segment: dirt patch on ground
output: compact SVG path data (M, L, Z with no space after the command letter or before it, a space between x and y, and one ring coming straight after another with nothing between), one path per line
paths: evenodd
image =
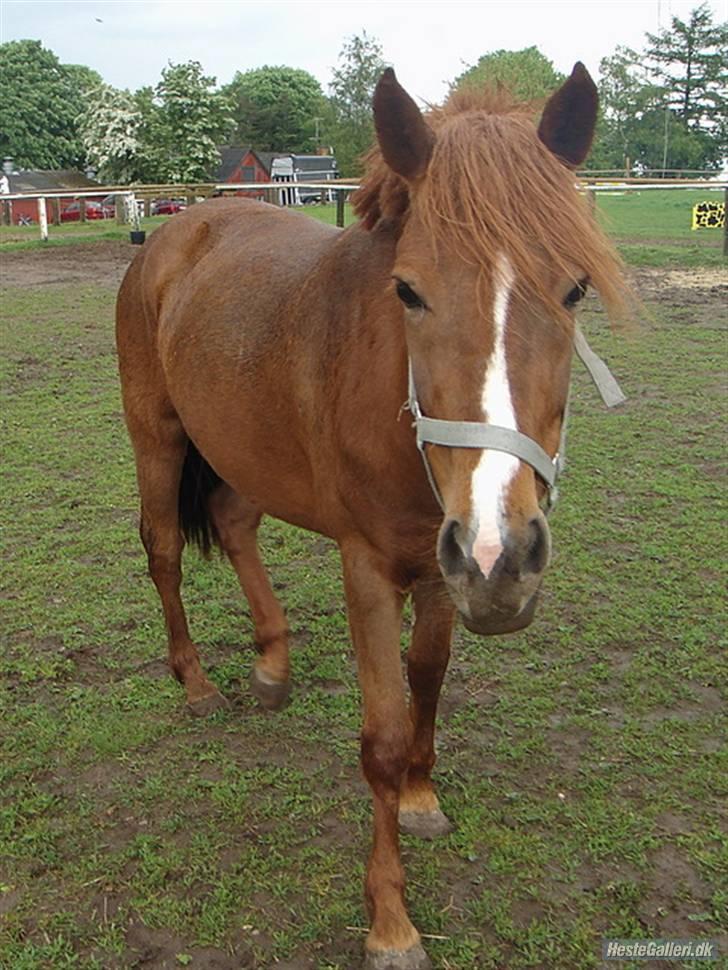
M93 283L115 289L119 286L128 265L140 249L124 241L108 241L79 245L57 246L43 250L27 250L3 254L0 281L4 285L30 286L54 284L65 284L73 282Z
M6 253L2 257L2 282L7 285L41 285L53 283L91 282L112 287L118 286L128 265L140 249L124 241L107 241L70 246L56 246L52 248ZM720 302L724 307L728 291L728 267L703 267L691 269L661 269L644 267L632 270L630 275L633 286L645 301L676 304L699 301Z
M630 282L635 292L644 304L658 304L681 308L680 321L689 315L702 326L724 329L728 324L728 314L725 309L728 304L728 267L704 267L691 269L671 269L641 268L630 271Z

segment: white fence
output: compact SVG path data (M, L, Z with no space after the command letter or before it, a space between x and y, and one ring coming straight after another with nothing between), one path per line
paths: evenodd
M359 187L357 183L334 180L316 181L278 181L273 182L201 184L191 188L185 185L169 186L135 186L133 190L103 187L85 190L14 193L0 195L0 204L12 206L14 200L36 200L41 240L48 240L49 228L47 200L71 199L76 200L113 196L123 209L123 214L116 213L117 221L130 224L133 230L140 229L140 217L144 214L145 202L138 197L184 196L191 203L230 192L243 192L265 197L266 201L279 205L300 204L300 188L319 195L322 200L335 197L337 204L337 221L343 225L343 206L346 195Z

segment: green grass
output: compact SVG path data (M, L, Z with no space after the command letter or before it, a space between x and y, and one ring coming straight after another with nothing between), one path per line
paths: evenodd
M184 593L193 632L212 677L233 701L232 709L202 723L185 716L180 688L166 673L161 613L137 536L133 459L122 421L112 337L113 290L106 284L4 287L1 371L4 491L2 507L0 695L0 969L126 968L142 957L193 966L271 967L286 960L325 970L357 967L366 919L360 894L370 830L369 798L358 771L359 695L350 651L337 554L329 542L269 520L263 528L263 551L294 632L292 703L275 717L258 710L245 686L253 659L251 622L229 567L186 554ZM726 758L721 736L726 677L724 618L720 610L725 573L725 332L719 329L720 303L656 302L657 291L646 293L651 322L629 339L610 335L590 299L582 321L590 340L609 360L630 398L624 409L605 412L580 368L575 373L568 466L553 520L555 553L540 614L531 628L511 638L480 639L459 631L442 707L438 777L443 807L457 824L451 836L431 844L403 838L411 912L426 941L437 970L538 967L569 970L599 967L601 937L691 936L726 939L728 846L724 824Z
M0 253L28 250L37 250L57 246L76 245L80 243L115 240L128 241L130 229L129 225L119 225L113 220L96 220L85 223L65 223L58 226L49 225L49 238L45 241L40 239L38 226L0 226ZM302 210L313 217L332 225L336 225L336 205L308 205ZM166 216L156 216L140 219L140 226L148 235L170 218ZM353 218L351 207L348 203L345 207L345 225L349 225Z
M692 210L695 205L705 201L722 202L724 198L724 189L676 189L665 190L635 190L627 192L597 192L598 208L604 225L613 234L641 239L654 239L663 242L691 242L697 245L714 245L721 236L723 231L716 229L692 230Z
M722 230L712 229L692 230L692 209L695 204L705 201L723 201L724 190L648 190L597 194L597 209L601 223L615 240L623 257L630 265L658 267L691 267L724 265Z
M623 255L631 264L650 266L675 266L721 265L724 258L722 254L722 234L720 230L692 230L692 206L704 200L723 201L723 191L675 189L604 193L597 194L597 208L601 222L617 242ZM109 220L84 223L69 223L56 227L51 225L49 240L44 243L39 239L37 226L23 227L0 226L0 252L31 249L99 240L128 240L129 226L119 226ZM336 221L336 205L312 205L305 208L307 214L333 225ZM169 217L150 217L142 220L141 227L149 234ZM351 206L347 204L345 211L345 225L349 225L354 218Z

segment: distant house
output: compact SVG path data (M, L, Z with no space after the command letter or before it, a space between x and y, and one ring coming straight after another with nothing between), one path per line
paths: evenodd
M6 161L4 170L8 183L8 194L27 193L39 194L45 191L88 191L101 184L76 170L23 170L17 171ZM13 200L5 203L10 209L10 221L14 226L38 221L38 206L37 199L31 198L26 200ZM73 202L73 197L60 199L60 209L64 209ZM98 197L88 195L87 200L101 201L104 193L100 193ZM49 219L53 219L53 212L49 206Z
M328 155L300 155L292 153L261 152L248 147L227 146L220 149L221 163L214 177L216 182L233 184L283 182L327 181L338 176L336 158ZM322 197L321 189L292 188L280 189L282 204L291 205L302 204ZM239 194L264 197L264 190L240 190Z
M232 146L218 148L221 158L221 164L212 179L217 183L239 184L244 183L267 183L271 181L270 169L274 157L273 153L258 152L249 147ZM239 192L243 195L262 198L264 193L258 189L248 192Z
M273 181L304 182L323 182L338 178L337 160L331 155L308 155L286 154L276 156L273 160L271 174ZM284 190L283 204L293 205L301 204L320 199L324 196L331 202L331 193L311 188L289 188Z

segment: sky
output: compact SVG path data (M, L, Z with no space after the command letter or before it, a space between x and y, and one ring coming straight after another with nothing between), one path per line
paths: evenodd
M647 33L669 26L672 15L685 19L700 0L433 0L329 0L325 2L308 0L105 0L0 0L0 42L27 38L39 40L65 63L84 64L97 70L108 84L132 90L157 83L167 62L200 61L206 74L216 77L218 84L228 83L236 72L266 65L286 65L307 70L319 80L326 94L344 39L365 30L382 44L384 59L394 67L402 84L423 103L439 103L447 93L448 83L485 53L501 49L518 50L535 44L560 72L567 74L578 59L597 77L600 60L620 45L641 49ZM709 0L716 21L728 19L728 0Z

